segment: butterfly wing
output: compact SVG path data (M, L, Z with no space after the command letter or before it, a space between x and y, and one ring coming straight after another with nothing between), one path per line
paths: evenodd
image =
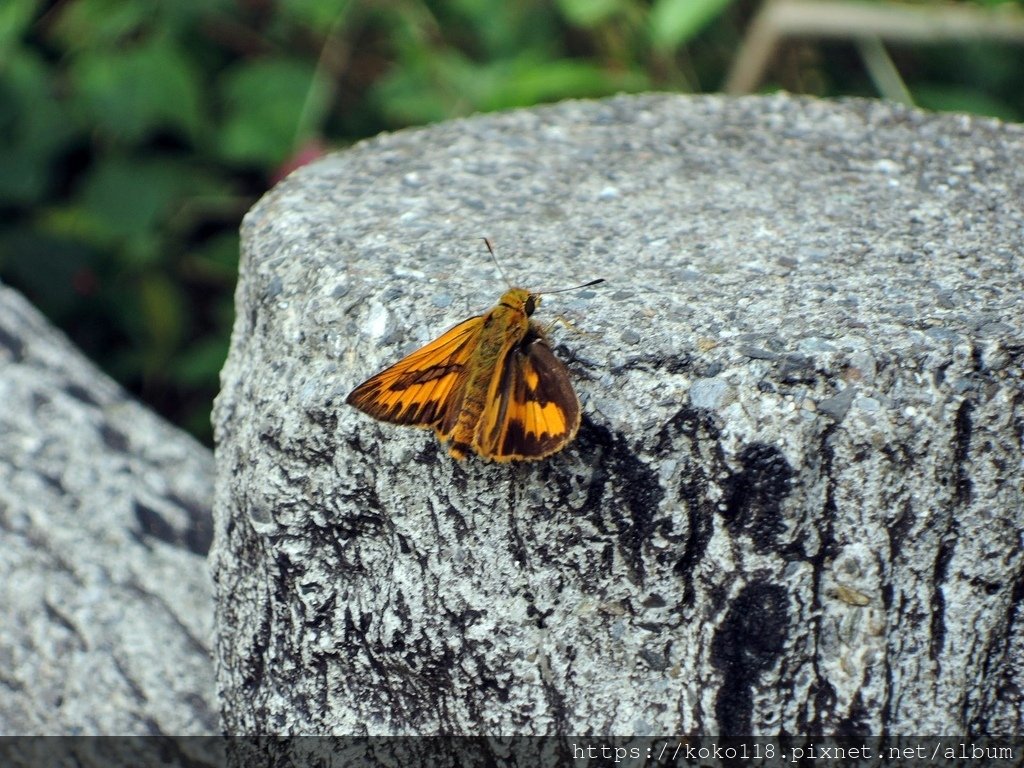
M503 358L492 380L485 409L475 435L474 448L482 456L498 461L539 459L558 451L574 438L580 423L580 406L565 365L555 357L539 328L532 323L523 340L510 348Z
M392 423L422 427L437 426L451 408L458 409L466 379L466 364L478 344L484 317L479 316L463 321L430 343L359 385L348 396L345 402L378 419Z

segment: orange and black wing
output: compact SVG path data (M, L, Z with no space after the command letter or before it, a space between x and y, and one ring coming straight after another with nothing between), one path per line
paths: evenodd
M478 343L484 320L478 316L461 322L437 339L359 385L348 396L345 402L380 420L399 424L423 427L436 426L444 417L450 408L458 408L466 380L466 365Z
M539 459L559 451L574 438L580 423L580 406L565 365L555 357L542 333L533 323L523 340L509 349L495 373L490 386L486 406L475 436L474 447L481 456L498 461Z

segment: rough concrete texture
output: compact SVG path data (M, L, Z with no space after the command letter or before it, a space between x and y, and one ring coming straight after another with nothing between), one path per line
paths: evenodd
M218 733L211 648L213 607L205 556L212 533L213 458L207 450L136 403L91 364L16 292L0 287L0 617L0 735L187 734ZM34 744L5 744L4 749L39 749L49 755L57 740ZM19 764L6 752L5 764Z
M890 734L1019 732L1024 726L1024 586L1022 433L1024 128L986 119L930 114L877 102L649 95L559 105L462 120L376 138L302 169L269 193L245 219L236 327L215 415L218 467L214 561L218 614L219 688L228 731L295 733ZM583 423L576 443L548 461L514 466L450 460L431 433L376 422L343 403L352 386L468 315L490 308L505 287L479 239L491 236L511 279L538 290L606 277L603 287L548 297L536 319L568 318L551 333L583 401Z

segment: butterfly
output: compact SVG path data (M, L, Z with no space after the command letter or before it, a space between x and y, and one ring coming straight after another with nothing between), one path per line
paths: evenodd
M580 423L580 405L565 365L554 356L542 326L530 318L541 301L541 293L513 287L506 291L491 310L457 324L435 340L359 385L348 395L346 402L375 418L392 423L434 429L453 457L460 460L472 452L487 460L502 462L542 459L564 448L575 436ZM584 288L604 281L600 278L575 288Z

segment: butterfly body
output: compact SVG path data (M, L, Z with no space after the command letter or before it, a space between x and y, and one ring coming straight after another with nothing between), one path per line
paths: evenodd
M433 428L454 458L462 459L472 451L489 460L502 461L539 459L558 451L574 438L580 422L579 402L571 385L566 367L553 355L541 326L530 318L540 301L540 296L525 289L511 287L488 313L461 322L436 340L358 386L347 398L348 403L379 419L393 423Z

